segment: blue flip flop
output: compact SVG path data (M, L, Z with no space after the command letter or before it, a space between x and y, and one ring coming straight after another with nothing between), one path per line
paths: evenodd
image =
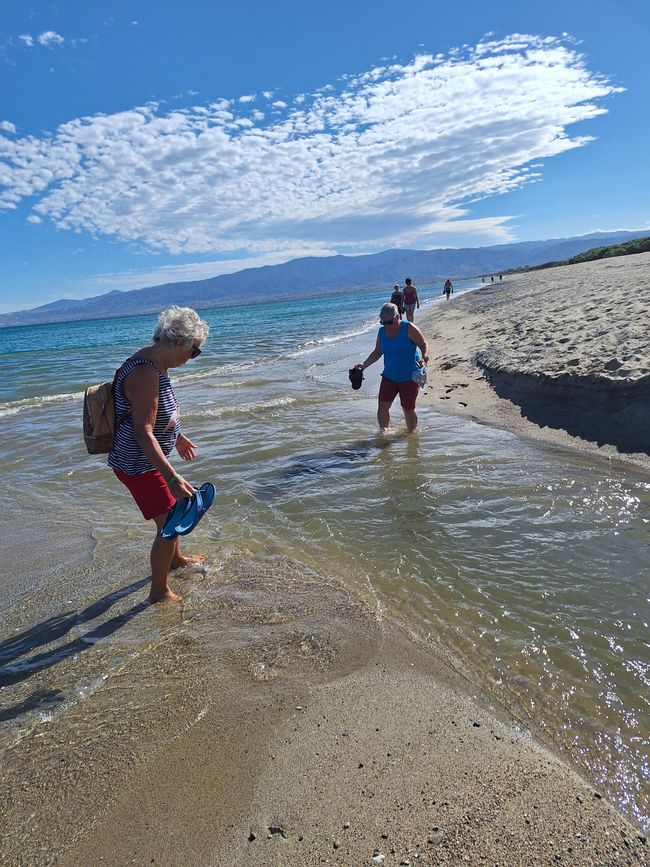
M175 526L176 534L183 536L189 534L196 526L203 516L211 506L216 494L216 490L215 485L209 482L201 485L190 500L189 506Z
M192 501L188 496L182 500L176 502L169 511L167 519L164 525L159 532L159 536L164 539L174 539L178 534L176 527L188 510Z

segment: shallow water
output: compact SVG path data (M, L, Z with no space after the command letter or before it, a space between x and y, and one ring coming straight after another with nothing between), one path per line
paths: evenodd
M342 581L383 613L399 617L416 636L440 649L472 680L565 754L637 821L648 826L648 524L650 520L650 479L628 467L522 441L510 434L423 409L419 433L407 436L399 419L387 435L378 435L374 416L380 364L369 370L360 392L350 390L346 371L372 349L379 292L362 297L325 299L206 312L212 330L204 354L174 375L185 431L199 446L199 458L185 473L195 484L212 479L219 489L215 507L188 541L188 550L207 553L209 567L184 579L189 599L183 609L144 606L151 531L101 459L86 455L81 437L79 394L86 384L103 378L151 332L151 317L0 331L1 469L5 491L13 493L11 528L1 542L0 733L5 765L13 773L40 756L44 767L71 738L89 739L105 724L83 715L89 696L101 697L105 715L137 753L145 696L171 695L157 737L172 737L199 717L206 694L205 648L217 659L224 642L218 599L224 563L242 560L263 564L282 582L286 563ZM261 638L254 626L228 637L245 646ZM99 742L96 760L112 767L121 759Z

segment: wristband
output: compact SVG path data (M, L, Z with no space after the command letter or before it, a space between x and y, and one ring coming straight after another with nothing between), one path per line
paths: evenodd
M180 478L178 474L179 473L174 473L174 474L169 480L167 483L167 486L170 487L174 481L178 480Z

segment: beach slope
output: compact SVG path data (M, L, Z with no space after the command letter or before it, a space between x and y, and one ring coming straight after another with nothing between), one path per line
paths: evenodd
M512 275L438 306L419 323L430 342L430 380L424 400L436 410L467 417L516 432L528 437L650 467L650 252Z
M646 856L645 838L592 786L496 706L450 664L325 577L292 568L281 582L255 564L239 564L221 571L221 623L225 647L213 662L205 650L205 682L217 677L196 722L143 756L128 772L103 777L104 804L96 804L84 826L69 831L58 865L218 865L222 867L310 867L316 865L550 864L641 864ZM264 625L264 643L241 641L253 627Z

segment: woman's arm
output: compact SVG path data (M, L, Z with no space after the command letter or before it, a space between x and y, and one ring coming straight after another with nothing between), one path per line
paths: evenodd
M131 401L134 433L135 438L143 453L154 468L160 472L176 499L194 495L194 488L185 479L178 475L164 454L153 433L158 409L158 372L149 365L139 365L126 379L123 386L124 395Z
M408 325L407 336L421 351L425 365L428 360L428 344L419 328L410 323Z

